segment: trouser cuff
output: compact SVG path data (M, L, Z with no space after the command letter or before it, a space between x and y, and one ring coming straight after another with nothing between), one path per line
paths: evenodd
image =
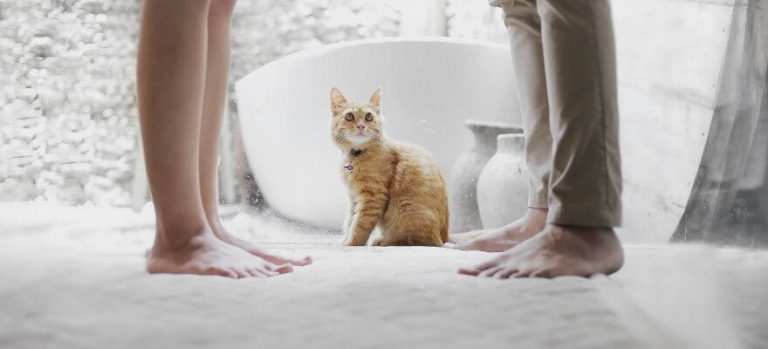
M547 219L547 223L551 224L573 226L602 227L617 227L621 225L622 221L621 207L609 208L605 207L585 206L574 206L554 205L550 204Z
M547 209L548 207L548 195L546 190L537 191L537 190L530 189L528 199L528 208Z

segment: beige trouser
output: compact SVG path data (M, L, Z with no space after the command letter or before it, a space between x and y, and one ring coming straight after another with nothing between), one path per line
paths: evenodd
M548 223L564 225L607 227L621 225L621 196L622 184L618 132L618 118L613 30L608 0L491 0L491 6L502 7L509 34L521 105L523 125L526 136L526 160L530 176L529 206L535 208L549 208Z

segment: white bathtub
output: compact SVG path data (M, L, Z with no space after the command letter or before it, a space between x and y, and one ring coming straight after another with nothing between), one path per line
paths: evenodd
M264 65L237 82L236 88L241 126L247 159L263 195L271 207L291 219L322 226L341 227L347 200L346 189L341 185L339 152L329 137L329 93L332 86L338 87L350 100L365 101L377 87L383 87L382 104L386 121L385 128L390 137L419 144L430 150L436 157L446 177L458 154L471 146L471 135L464 127L465 118L519 123L519 107L508 47L479 42L440 38L424 39L384 39L347 42L299 52Z

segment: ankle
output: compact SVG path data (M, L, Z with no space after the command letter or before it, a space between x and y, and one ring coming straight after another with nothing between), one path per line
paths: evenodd
M155 237L153 250L174 250L186 248L198 244L198 242L212 235L211 229L205 224L197 226L180 228L164 228L159 225Z
M569 240L578 240L592 246L600 246L621 245L618 237L612 227L571 226L550 224L546 229L557 236L563 237Z
M548 214L548 208L541 208L529 207L525 213L525 217L535 219L539 219L543 218L545 221Z
M530 207L532 208L528 208L524 217L525 222L530 226L535 227L539 229L543 229L546 225L547 218L548 214L548 208L534 208Z
M558 224L552 223L547 224L554 228L564 230L566 231L590 233L602 233L615 234L613 228L609 226L587 226L565 225Z
M218 217L219 216L215 216L213 217L209 217L208 219L209 225L214 235L220 238L221 238L229 233L221 221Z
M213 208L206 207L204 211L206 220L209 226L214 229L215 232L217 228L222 228L223 226L216 207L211 207Z

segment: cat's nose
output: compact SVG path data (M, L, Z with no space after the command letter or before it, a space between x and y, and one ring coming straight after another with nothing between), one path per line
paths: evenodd
M366 126L361 124L359 124L355 127L357 127L357 129L361 130L361 131L365 129Z

